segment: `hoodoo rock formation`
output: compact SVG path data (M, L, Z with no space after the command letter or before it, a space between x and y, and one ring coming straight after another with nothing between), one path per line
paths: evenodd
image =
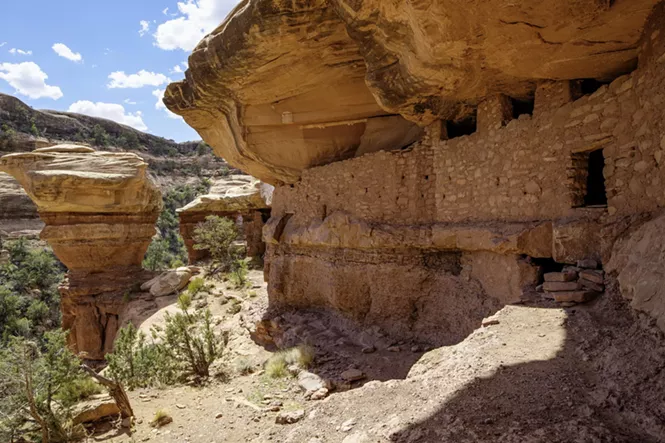
M177 210L179 218L180 231L186 246L190 264L205 257L207 251L194 249L194 232L198 224L211 215L229 218L237 223L241 236L246 243L247 257L262 257L265 251L262 232L265 223L269 217L273 190L272 186L264 184L249 176L243 175L234 175L214 181L208 194L199 197L184 207Z
M519 2L438 0L430 2L328 1L285 2L246 0L192 53L185 81L169 85L164 103L193 126L214 149L230 163L276 186L271 218L263 233L268 246L266 270L272 306L331 307L365 324L376 324L400 336L452 344L467 335L489 313L537 289L545 274L564 270L576 278L547 288L571 288L570 300L587 299L586 275L595 275L597 292L614 287L601 279L618 280L622 294L633 299L633 307L663 321L662 278L656 268L665 264L657 246L645 247L661 228L659 221L640 229L641 223L659 216L665 206L665 3L654 0ZM606 277L599 269L579 272L578 260L587 268L614 263ZM639 284L642 275L656 285L648 288ZM642 270L641 262L658 262Z
M102 359L110 349L118 327L118 318L126 302L122 296L147 277L142 275L141 262L155 231L155 223L162 206L161 194L146 173L147 164L136 154L97 152L90 148L72 145L59 145L26 153L10 154L0 158L0 170L14 176L37 206L40 217L46 225L40 236L51 245L55 254L69 269L66 280L61 286L63 327L70 330L69 340L77 350L85 352L90 359Z

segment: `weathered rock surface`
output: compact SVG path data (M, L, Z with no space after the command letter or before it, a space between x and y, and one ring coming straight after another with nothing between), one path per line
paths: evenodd
M71 330L69 338L76 350L86 353L87 358L100 359L110 350L118 325L118 318L125 304L124 295L136 288L136 282L148 280L141 269L141 262L155 231L155 223L162 206L161 194L146 173L147 165L137 154L98 152L86 147L73 145L62 145L36 150L29 153L8 154L0 159L0 170L14 176L36 205L40 216L46 225L40 237L48 242L56 255L69 269L67 278L61 287L63 320L63 327Z
M169 295L174 293L185 287L193 275L192 271L187 267L182 267L175 270L169 270L141 285L141 290L150 292L155 297L160 297Z
M99 395L92 399L78 403L74 408L72 422L74 425L78 424L95 422L107 418L116 418L120 416L120 409L112 398L106 395Z
M606 271L616 273L622 295L630 301L633 308L646 313L653 317L660 328L665 332L665 285L663 284L665 264L665 216L662 215L646 223L633 232L618 241L613 249L611 260L606 267Z
M594 0L540 2L533 0L517 3L504 0L471 3L460 0L439 0L432 2L334 1L314 0L296 3L271 0L245 0L230 14L226 21L199 44L190 58L187 80L169 85L164 103L194 127L218 154L245 171L268 182L295 182L303 169L351 157L358 152L371 152L380 148L399 149L415 141L418 135L410 121L426 125L438 119L453 120L467 116L483 97L500 92L518 98L533 96L538 79L612 78L634 67L638 44L646 18L657 0L611 2ZM372 135L382 126L382 137L391 140L387 145Z
M207 251L194 249L194 231L199 223L205 221L206 217L213 215L233 219L238 225L239 230L247 245L247 255L251 257L261 257L266 249L262 237L262 232L265 220L267 220L272 200L273 187L249 176L243 175L233 175L215 181L208 194L199 197L184 207L177 210L180 222L180 232L187 248L190 264L207 256Z
M10 235L23 231L29 230L38 234L43 227L43 223L39 219L37 209L35 205L16 180L9 175L4 173L0 173L0 230Z

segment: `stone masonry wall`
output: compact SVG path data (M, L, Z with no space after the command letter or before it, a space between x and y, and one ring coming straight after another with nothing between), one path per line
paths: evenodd
M436 126L428 128L431 136L408 151L396 152L380 152L304 171L301 183L277 189L274 205L277 213L288 210L298 217L311 218L340 209L368 221L413 224L494 220L518 221L575 217L573 154L603 148L606 164L604 172L608 196L608 215L621 215L650 211L665 206L665 156L665 67L664 34L654 31L646 35L642 53L649 55L637 70L602 87L594 93L561 105L571 98L569 82L543 83L536 94L536 109L533 116L524 115L499 129L492 128L449 140L438 140ZM479 125L486 120L479 114Z
M278 187L274 193L272 216L263 233L268 246L266 270L272 306L329 307L340 311L362 323L376 324L401 336L449 344L476 328L481 317L501 306L519 299L522 292L536 286L543 271L531 257L551 258L560 263L573 263L586 257L606 262L616 239L638 223L657 214L665 205L665 38L661 6L645 28L638 69L582 97L585 84L573 81L542 81L536 91L533 115L513 116L511 99L492 95L479 105L475 134L449 139L447 127L440 121L428 127L424 139L402 151L378 152L304 171L300 183ZM602 148L607 206L582 207L585 198L588 154ZM439 253L458 256L460 269L431 265L431 257Z

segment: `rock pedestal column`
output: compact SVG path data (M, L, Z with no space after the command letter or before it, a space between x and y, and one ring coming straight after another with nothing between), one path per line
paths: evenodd
M39 149L30 153L11 154L0 158L0 170L14 176L37 206L40 217L46 225L40 236L52 247L55 254L70 270L60 288L62 300L63 327L70 331L69 340L72 347L89 359L100 360L110 351L119 325L118 319L128 300L128 293L140 289L140 284L151 276L141 269L141 262L155 232L155 224L162 207L161 194L146 173L147 164L135 154L98 152L86 147L70 145L62 145L49 148Z

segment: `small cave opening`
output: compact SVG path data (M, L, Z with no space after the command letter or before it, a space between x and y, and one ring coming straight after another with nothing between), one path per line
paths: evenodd
M446 121L446 128L447 136L449 140L454 138L463 136L467 135L471 135L475 133L477 129L477 117L476 113L468 116L463 119L455 121Z
M581 79L574 82L573 93L573 100L576 100L585 96L590 95L594 93L604 85L609 85L612 81L603 81L596 79Z
M533 115L535 104L535 98L527 99L519 99L511 98L512 110L512 115L513 119L518 119L522 115Z
M537 284L541 285L544 281L544 275L548 273L558 272L562 272L565 265L557 262L551 258L544 258L524 257L527 259L535 266L539 268L538 276L538 280Z

